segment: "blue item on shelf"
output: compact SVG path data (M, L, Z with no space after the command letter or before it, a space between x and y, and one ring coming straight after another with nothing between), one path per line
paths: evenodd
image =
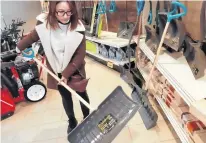
M126 54L120 47L116 52L116 60L121 61L125 60L126 58Z
M115 59L116 53L116 49L112 47L110 47L109 52L109 58L114 59Z

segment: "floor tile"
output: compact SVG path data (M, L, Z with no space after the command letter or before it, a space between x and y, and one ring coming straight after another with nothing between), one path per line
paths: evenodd
M57 143L68 143L67 137L62 137L64 138L59 138L57 139Z
M132 140L129 129L130 128L126 127L121 130L121 131L112 142L113 143L125 143L125 141L128 143L132 143Z
M161 142L162 143L182 143L180 139L176 139L172 140L169 140Z
M17 132L16 131L16 135L14 139L13 138L13 142L18 143L25 143L32 142L36 137L39 133L40 131L40 127L38 126L34 126L36 127L30 127L23 129L22 129Z
M127 126L131 126L136 125L143 124L143 122L138 112L133 116L133 117L127 124Z
M162 141L170 140L175 139L175 138L172 133L172 132L169 127L164 120L157 122L157 124L154 128L158 135L159 140Z
M57 139L52 139L50 140L40 141L30 142L33 143L58 143Z
M67 131L68 123L65 121L61 121L59 122L55 122L47 124L45 124L41 126L39 131L37 135L36 133L35 139L32 140L34 141L43 141L50 140L62 137L66 137L67 135Z
M44 123L50 123L54 122L61 121L61 119L63 111L62 109L58 110L60 109L56 109L54 110L50 110L46 111L42 117L44 118L42 119Z
M132 138L132 142L135 143L157 143L159 141L157 132L156 132L154 128L150 129L151 130L146 130L145 126L142 124L138 125L129 126L129 128Z

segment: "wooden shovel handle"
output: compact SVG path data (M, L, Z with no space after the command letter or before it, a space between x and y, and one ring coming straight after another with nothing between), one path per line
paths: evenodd
M45 70L48 72L46 73L48 73L55 79L63 86L68 90L72 93L71 94L75 95L83 104L91 110L95 110L95 108L91 107L90 104L89 104L80 96L72 89L65 83L63 81L62 82L58 76L57 76L52 72L43 64L36 58L34 56L33 60Z
M168 22L167 22L165 27L164 30L163 34L161 38L161 40L158 47L156 55L154 59L154 62L151 70L147 81L145 90L147 90L149 85L149 83L152 77L152 75L157 63L159 55L160 55L161 50L165 36L170 23Z

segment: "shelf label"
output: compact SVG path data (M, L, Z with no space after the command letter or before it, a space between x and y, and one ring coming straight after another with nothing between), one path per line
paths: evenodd
M108 67L113 68L113 63L109 61L108 60L107 65Z

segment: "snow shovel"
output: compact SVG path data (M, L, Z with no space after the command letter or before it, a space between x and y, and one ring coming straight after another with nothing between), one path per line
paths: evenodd
M158 118L158 116L154 109L153 108L147 96L145 96L146 94L146 90L143 90L139 87L142 87L142 84L136 84L137 82L135 81L133 76L130 71L131 71L131 65L129 65L129 71L127 70L126 72L126 69L122 75L121 73L121 76L129 85L133 87L133 90L131 95L133 100L141 107L138 111L141 117L146 128L147 129L149 129L155 126ZM139 47L141 22L141 11L142 11L139 7L142 5L144 5L144 2L142 1L140 2L143 2L138 5L138 18L137 22L139 23L138 26L138 34L137 47ZM128 47L129 49L131 48L129 47ZM138 74L141 75L141 74L142 73ZM136 51L137 53L137 48ZM131 64L130 61L129 63Z
M120 75L120 76L123 80L129 84L130 84L130 80L133 80L133 76L131 72L133 72L133 74L135 74L134 71L131 70L131 51L130 53L131 49L130 44L133 36L134 34L134 32L138 24L138 41L137 45L138 45L140 37L141 21L141 13L144 7L145 1L142 0L140 1L135 2L137 3L137 20L135 24L135 25L130 33L129 37L129 41L127 46L128 52L128 56L129 66L128 64L129 69L124 69L124 68L123 66L122 71ZM142 79L141 81L143 81L143 77L138 76L137 78ZM139 75L141 75L140 73Z
M177 18L181 17L185 15L186 15L187 10L185 6L182 4L178 2L172 2L173 5L181 7L183 9L183 13L178 14L174 15L172 15L173 13L171 12L167 14L167 22L164 30L163 35L159 44L152 68L149 75L148 80L147 80L145 89L142 89L137 86L134 86L133 90L132 95L133 100L137 102L138 103L143 105L141 109L139 111L141 117L143 121L146 128L149 129L155 126L158 118L157 114L151 105L148 99L148 92L147 94L149 84L158 59L162 46L167 30L171 20Z
M148 88L150 80L151 80L152 75L157 63L159 55L160 54L164 39L166 35L167 31L168 28L170 23L173 19L177 19L186 15L187 11L187 9L182 3L174 1L173 3L172 1L172 5L181 7L183 10L183 12L178 14L174 14L173 16L174 10L173 11L168 13L167 16L167 20L164 31L163 32L162 37L159 44L156 55L154 61L152 68L149 75L146 87L146 89Z
M186 36L185 41L185 46L184 53L183 53L185 57L192 72L195 79L199 79L203 77L205 75L204 71L206 70L206 57L204 51L202 49L203 44L200 42L195 42L190 38L192 37Z
M31 48L25 51L22 52L22 53L24 57L33 58L34 61L39 65L61 84L63 86L79 99L83 104L91 110L92 110L91 114L80 123L68 136L68 141L71 143L111 143L113 140L115 138L128 122L136 113L140 107L139 106L139 105L129 98L125 93L122 88L122 87L119 86L115 89L111 93L97 108L94 108L89 104L74 91L68 86L64 82L60 82L60 79L36 58L35 58L33 50Z

